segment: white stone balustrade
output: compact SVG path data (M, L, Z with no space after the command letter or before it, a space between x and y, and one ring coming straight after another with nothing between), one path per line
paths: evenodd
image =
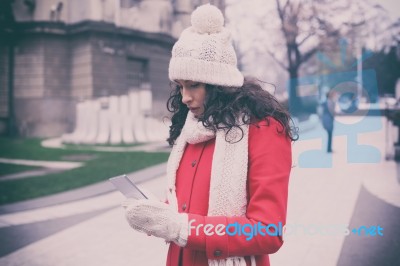
M127 144L147 142L153 142L164 141L168 136L169 125L152 117L151 118L152 102L152 97L151 90L137 90L131 92L127 95L104 97L78 103L76 107L76 126L73 132L62 136L63 143L84 144L119 144L123 143Z

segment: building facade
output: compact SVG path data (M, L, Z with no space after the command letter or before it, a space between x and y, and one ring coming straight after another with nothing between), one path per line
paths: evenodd
M151 89L153 98L153 116L160 117L166 114L166 104L170 91L168 76L168 65L172 46L182 30L190 24L190 15L195 7L209 1L159 0L140 1L136 0L90 0L86 1L72 0L57 1L49 0L25 1L24 0L8 1L12 17L3 8L3 20L1 24L0 63L0 133L28 137L54 137L73 130L75 123L75 106L80 101L104 96L123 95L132 90L147 88ZM214 1L220 8L224 9L224 1Z

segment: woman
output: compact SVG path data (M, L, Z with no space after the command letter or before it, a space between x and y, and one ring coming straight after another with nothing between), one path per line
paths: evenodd
M268 255L277 251L283 245L281 227L285 224L289 175L291 168L291 141L294 140L289 124L290 117L273 96L266 92L253 80L244 79L236 66L236 55L232 45L229 31L223 27L224 20L222 13L214 6L208 4L199 7L194 11L191 18L192 26L184 31L173 48L169 69L169 78L176 84L168 103L168 109L173 113L168 142L173 148L168 161L167 172L168 184L167 203L150 200L130 200L125 203L127 220L134 229L162 238L170 243L166 265L269 265Z

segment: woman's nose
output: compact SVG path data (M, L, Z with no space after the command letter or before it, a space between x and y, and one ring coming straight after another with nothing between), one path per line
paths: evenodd
M192 101L192 97L189 91L190 90L188 90L184 88L183 88L181 93L182 95L182 103L186 105Z

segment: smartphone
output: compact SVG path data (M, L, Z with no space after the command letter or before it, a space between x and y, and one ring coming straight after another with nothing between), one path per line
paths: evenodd
M109 178L109 181L124 195L128 198L141 199L148 199L148 197L130 180L126 174L120 176Z

